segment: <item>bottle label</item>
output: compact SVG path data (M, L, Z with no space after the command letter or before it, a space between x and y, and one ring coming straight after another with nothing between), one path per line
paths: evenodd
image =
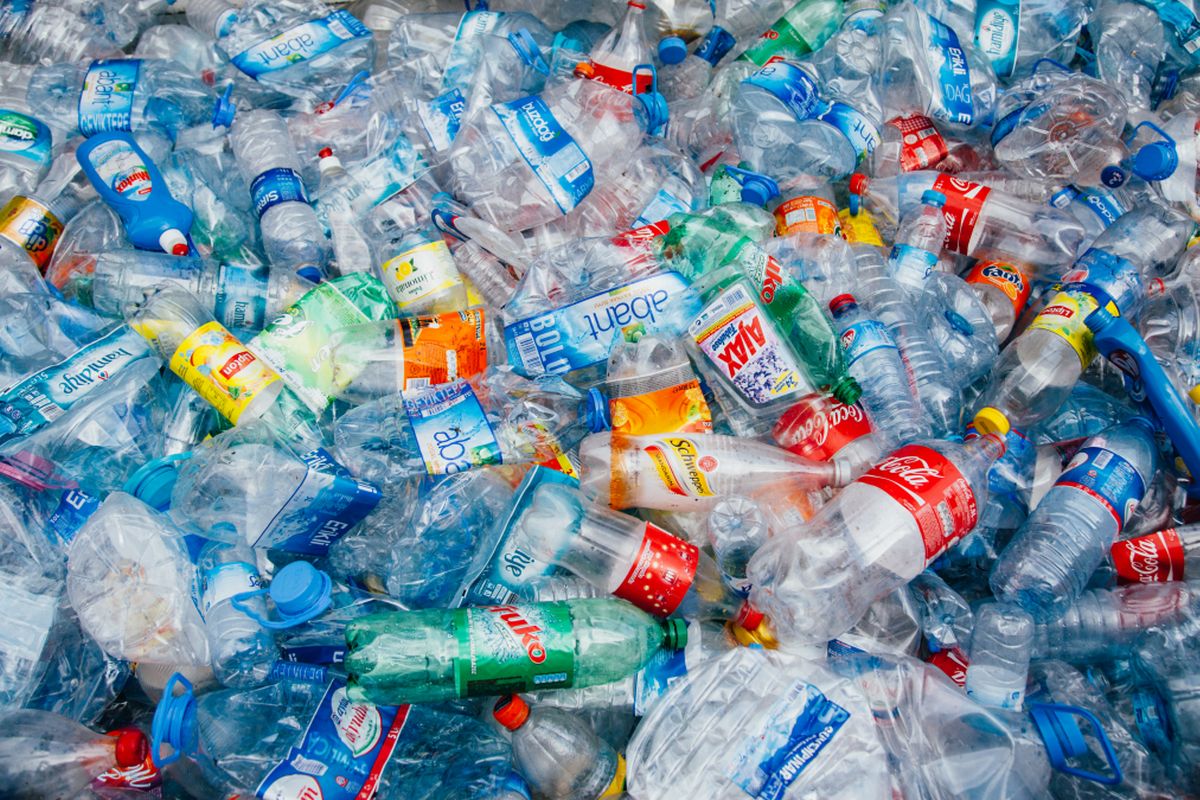
M1038 314L1030 325L1030 329L1046 330L1057 335L1070 345L1077 354L1081 363L1081 369L1086 369L1097 355L1094 343L1094 336L1084 323L1084 319L1099 306L1089 294L1077 292L1058 292L1044 309Z
M845 238L840 222L837 209L831 202L822 197L805 195L788 199L778 205L774 212L776 223L776 233L781 236L800 233L817 234L830 234Z
M788 795L789 788L813 762L850 718L850 713L825 697L817 687L802 681L796 681L763 719L769 721L765 729L754 733L745 739L737 752L727 777L750 797L760 800L784 800Z
M834 101L823 105L822 109L816 114L816 118L838 129L848 139L856 154L856 164L861 164L872 156L880 140L880 130L869 118L853 107L841 102Z
M437 294L454 289L462 285L462 280L453 256L444 241L440 237L437 241L427 242L398 254L383 263L380 268L384 283L400 312L428 300Z
M0 392L0 443L30 434L52 423L119 373L142 359L154 358L148 343L126 325L120 325L105 336L84 346L60 362L23 378Z
M263 586L257 570L253 565L242 562L220 564L197 574L196 594L200 601L198 606L202 616L207 618L212 609L222 602L244 592L255 591Z
M1112 225L1118 218L1130 210L1119 198L1110 192L1099 188L1079 190L1073 200L1083 205L1096 215L1105 229Z
M435 316L407 317L397 320L400 342L402 348L401 385L406 391L449 382L459 378L470 378L483 372L488 363L484 309L473 309L467 311L447 313Z
M851 365L868 354L877 350L889 348L898 352L898 348L888 329L880 322L870 319L865 319L846 328L840 335L841 344L846 355L847 364Z
M569 605L563 601L526 606L503 605L462 609L455 628L459 647L454 666L456 689L460 697L491 696L569 687L573 684L575 671L575 639Z
M44 205L38 201L21 195L16 195L0 211L0 236L23 248L40 272L44 274L52 259L56 244L64 229L63 223Z
M368 702L354 702L348 696L345 684L336 679L329 686L306 728L299 744L290 748L287 754L264 778L256 790L256 796L265 800L308 800L313 797L325 800L359 800L374 796L406 724L411 707L407 705L397 707L377 706Z
M940 163L948 154L948 148L944 138L936 128L933 121L926 116L918 114L903 117L896 117L887 123L901 133L900 168L905 172L930 169Z
M338 10L321 19L312 20L290 28L271 38L260 42L233 56L230 62L242 72L253 79L312 59L339 46L348 41L371 37L371 31L346 10Z
M966 674L969 663L967 657L958 647L940 650L929 657L928 663L938 668L945 674L957 685L961 688L965 688L966 680Z
M583 150L557 120L545 102L538 95L491 106L519 153L548 191L561 212L565 214L577 206L592 190L595 179L592 163Z
M536 444L537 452L535 456L535 464L560 473L575 479L579 479L579 471L571 458L547 426L540 422L533 421L519 424L518 429L526 433Z
M465 99L460 90L455 88L427 102L419 102L418 107L418 116L435 152L443 152L451 146L461 125L461 119L466 107Z
M71 489L64 492L56 508L46 520L46 530L53 535L62 546L68 545L83 525L99 507L100 499L78 489Z
M948 250L969 256L974 229L979 220L982 208L990 192L988 187L947 175L941 174L934 181L932 189L942 193L946 198L946 203L942 210L947 222L947 234L943 247Z
M609 87L628 94L633 94L633 72L617 67L609 66L592 60L590 64L590 78ZM643 93L652 89L653 77L647 70L638 73L638 92Z
M974 528L978 518L976 498L968 481L951 461L940 453L924 445L907 445L885 458L857 480L884 492L907 511L917 523L924 545L925 563L914 566L913 576Z
M469 89L475 66L482 48L482 38L495 30L504 17L504 13L485 10L477 10L465 12L460 21L444 65L442 85L444 89Z
M113 131L131 131L134 96L137 86L141 63L141 59L104 59L92 62L86 74L78 103L78 128L84 136Z
M613 347L619 340L646 335L674 334L678 332L681 318L686 309L679 309L689 286L676 272L666 272L649 276L620 287L604 291L565 306L506 326L504 332L509 362L525 376L556 375L587 367L607 360Z
M1020 0L980 0L977 7L975 33L975 42L979 49L991 62L997 76L1001 78L1011 77L1014 70L1020 33L1020 19L1021 5Z
M52 133L48 126L34 117L10 109L0 109L0 152L6 152L29 160L41 165L48 165L51 159Z
M701 454L696 441L685 437L665 437L657 439L651 444L645 446L643 450L664 487L673 494L683 497L715 497L707 476L719 468L719 460L711 454Z
M494 432L480 403L469 383L461 379L452 383L403 393L404 408L419 446L421 456L430 475L452 474L481 466L502 463L502 454Z
M1177 531L1173 527L1152 534L1115 542L1112 546L1110 552L1118 577L1118 582L1122 584L1139 583L1154 583L1184 580L1185 552Z
M252 353L236 338L218 322L214 320L199 327L184 339L170 358L169 366L172 371L231 422L236 424L247 407L261 394L269 389L280 379L278 374Z
M1146 289L1139 270L1133 263L1106 250L1092 247L1077 259L1072 268L1062 276L1063 290L1091 294L1111 301L1122 314L1131 315L1138 311L1146 294Z
M612 397L609 402L613 432L634 435L670 433L710 433L713 428L710 408L704 397L699 381L695 379L653 391L630 396Z
M813 52L813 43L808 42L784 16L776 22L766 31L738 59L748 60L760 66L772 64L784 59L795 60Z
M688 333L707 357L715 370L730 382L744 399L754 406L761 406L796 393L812 391L795 358L780 339L772 324L743 285L739 283L729 288L705 307L689 326Z
M786 61L777 61L769 64L751 75L743 82L768 91L787 107L797 120L804 120L814 117L821 109L822 105L815 81L801 67Z
M699 551L696 546L677 537L650 523L646 523L644 536L633 563L618 588L612 592L614 596L628 601L648 613L662 617L668 616L676 610L692 585L699 562Z
M280 659L287 663L318 666L340 664L344 663L346 649L344 642L339 645L302 645L290 646L286 644L280 647Z
M6 659L21 660L37 663L43 661L43 651L58 617L59 597L54 593L36 594L28 591L9 579L0 595L0 614L4 615L5 623L0 633L0 652Z
M848 406L838 401L820 394L813 394L803 398L788 410L786 423L782 418L776 427L774 435L779 444L792 452L817 461L830 461L846 446L873 432L866 414L860 403Z
M258 537L247 536L247 543L254 547L270 548L303 555L325 556L332 545L374 510L382 496L380 490L372 484L355 478L325 450L318 449L301 456L308 468L303 478Z
M843 237L851 244L862 244L883 247L884 243L868 212L862 210L857 214L851 214L850 209L842 209L838 214Z
M148 200L154 188L149 171L141 156L125 142L120 140L111 140L102 143L91 150L88 157L100 181L125 200L142 202Z
M902 243L896 243L889 254L888 265L889 271L896 280L908 287L921 287L932 273L937 264L937 254L931 252L918 247Z
M1144 479L1130 462L1112 451L1102 447L1090 446L1082 449L1073 457L1055 483L1055 487L1069 487L1077 489L1096 499L1113 515L1119 530L1144 496L1146 484Z
M940 97L934 112L936 116L951 122L969 126L975 121L975 115L971 89L971 78L965 53L954 31L933 16L926 15L930 30L928 45L928 63L938 65L935 79L938 84Z
M1000 289L1012 305L1016 316L1021 314L1030 295L1032 287L1026 275L1014 264L1003 262L985 260L977 262L966 278L967 283L980 286L992 286Z
M300 173L292 169L280 167L267 170L256 177L251 183L250 188L253 208L259 220L273 206L287 202L298 202L308 204L309 200Z
M219 265L213 315L229 330L261 330L266 322L266 300L269 278L269 267L265 265L242 265L228 263Z

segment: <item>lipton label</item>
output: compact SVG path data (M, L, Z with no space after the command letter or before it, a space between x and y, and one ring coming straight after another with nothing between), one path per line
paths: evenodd
M281 378L218 322L211 321L198 328L181 342L170 359L169 368L231 422L236 424L252 401L273 387Z
M1082 369L1086 369L1098 354L1094 344L1094 336L1084 322L1085 318L1099 306L1089 293L1072 292L1058 292L1038 315L1030 325L1030 329L1046 330L1062 338L1076 353L1080 360Z

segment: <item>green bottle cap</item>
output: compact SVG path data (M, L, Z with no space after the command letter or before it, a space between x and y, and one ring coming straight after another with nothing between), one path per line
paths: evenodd
M834 385L831 392L835 398L847 406L852 405L858 401L862 393L861 387L853 377L845 376Z
M687 628L687 624L685 620L681 618L671 618L663 622L665 632L664 645L666 649L675 650L681 650L685 648L688 640Z

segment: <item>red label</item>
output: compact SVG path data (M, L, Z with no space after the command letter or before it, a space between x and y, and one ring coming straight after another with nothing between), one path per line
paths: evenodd
M1119 582L1123 584L1138 583L1154 583L1183 580L1185 556L1183 546L1176 530L1170 527L1162 531L1114 543L1110 551Z
M775 427L774 438L779 445L795 453L817 461L829 461L845 446L873 432L861 404L849 406L820 394L810 394L803 398L784 413Z
M610 87L628 94L633 94L633 77L632 72L604 65L593 61L591 65L591 78ZM638 73L638 93L649 91L652 85L653 76L647 71Z
M983 205L990 191L988 187L943 174L934 181L932 189L941 193L947 198L943 210L948 229L943 248L962 254L969 254L968 248Z
M691 586L698 566L699 551L697 547L647 522L643 540L631 568L613 595L628 601L649 613L665 617L676 610Z
M254 355L247 351L241 351L227 361L219 370L220 375L227 380L230 379L244 368L256 360Z
M965 279L969 284L990 285L1000 289L1012 304L1016 315L1020 315L1030 295L1032 288L1027 276L1016 266L1010 263L984 260L977 263Z
M931 562L973 528L978 517L976 500L969 483L949 459L931 448L920 445L908 445L886 457L858 480L885 492L912 515L921 533L927 563Z
M905 172L928 169L934 166L944 159L948 153L947 145L931 119L923 115L916 114L905 117L897 117L886 123L900 131L901 139L900 168Z
M955 683L960 687L965 687L966 674L969 662L965 654L958 647L946 650L942 650L931 655L927 662L941 670Z
M356 796L356 800L373 800L376 794L382 774L394 751L398 740L407 720L411 706L406 704L399 708L372 765L371 770L359 792Z
M670 229L670 225L667 220L662 220L618 234L611 241L616 245L626 247L648 243L658 237L666 234Z

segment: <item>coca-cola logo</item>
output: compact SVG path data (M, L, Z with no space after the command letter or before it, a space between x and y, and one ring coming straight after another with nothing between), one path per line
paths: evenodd
M841 403L835 403L830 406L827 413L818 408L812 411L796 428L797 440L818 448L823 447L827 440L831 429L835 430L850 422L862 424L866 419L863 410L857 403L849 406Z
M901 456L893 455L882 460L872 471L885 473L894 477L915 489L924 489L943 476L939 470L930 466L928 462L916 455L907 455Z
M1144 583L1151 583L1158 582L1158 575L1160 567L1160 556L1157 546L1152 538L1139 538L1119 543L1126 547L1129 567L1137 576L1138 581Z

